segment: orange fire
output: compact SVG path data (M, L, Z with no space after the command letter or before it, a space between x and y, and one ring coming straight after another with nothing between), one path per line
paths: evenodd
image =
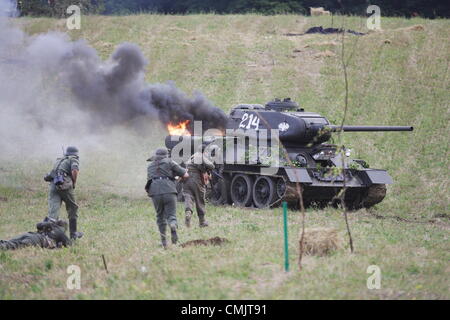
M181 136L185 135L191 135L187 128L186 128L190 121L188 120L186 120L174 125L175 124L170 123L167 125L167 129L168 129L170 135L177 135Z

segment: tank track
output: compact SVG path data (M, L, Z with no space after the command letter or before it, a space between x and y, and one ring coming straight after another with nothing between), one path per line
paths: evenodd
M382 184L374 184L366 188L357 188L360 190L354 190L354 194L345 199L346 207L350 210L358 210L364 208L370 208L379 203L386 197L386 185ZM287 182L284 186L283 190L277 190L277 199L271 207L278 205L283 201L286 201L292 205L297 205L299 197L295 183L291 183ZM222 194L218 194L216 199L211 199L212 191L210 186L208 186L206 198L214 205L224 205L232 203L229 193L230 185L230 181L226 177L225 181L216 181L221 184L220 189ZM324 207L328 205L336 205L333 201L332 194L328 200L326 198L317 200L304 195L304 200L305 207L312 203L320 207ZM278 179L276 183L276 188L279 189L279 184L282 180Z
M367 193L362 202L362 206L365 208L369 208L379 203L385 198L386 194L386 185L384 184L374 184L368 188Z

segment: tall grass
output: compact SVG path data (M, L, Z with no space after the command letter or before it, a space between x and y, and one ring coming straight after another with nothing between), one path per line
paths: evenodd
M135 153L127 156L127 164L141 180L120 177L122 159L119 155L95 154L96 160L84 161L77 190L80 207L80 227L86 236L70 248L58 250L27 249L0 253L0 298L5 299L25 298L98 299L304 299L327 298L400 299L449 298L448 266L449 158L449 63L448 20L384 18L382 24L383 32L369 34L359 38L347 37L347 48L356 48L348 66L349 84L349 106L347 124L414 125L413 133L349 133L343 135L344 144L354 150L354 156L367 160L372 167L387 169L396 183L388 188L387 198L371 211L361 210L348 215L357 248L352 256L345 249L327 257L304 257L303 272L283 273L282 210L257 210L207 206L210 228L179 228L181 241L219 236L229 239L230 243L220 247L172 247L166 251L159 248L154 208L141 189L141 182L145 180L145 154L149 152L150 142L136 136ZM170 16L154 15L135 15L118 17L88 16L83 19L81 30L70 32L72 39L84 38L106 58L120 42L127 41L138 43L150 61L147 76L149 83L175 80L177 85L188 92L199 89L217 105L227 111L236 103L263 103L275 97L291 97L308 110L319 112L338 124L343 115L344 85L339 57L340 48L338 35L283 36L287 31L301 32L314 25L331 26L331 20L325 17L238 15L222 16L208 15ZM52 163L32 159L0 162L0 239L30 230L46 214L46 187L41 178ZM308 227L336 227L345 237L345 224L339 211L332 209L317 210L313 208L306 211ZM63 21L30 18L18 21L31 33L65 29ZM290 252L297 252L300 216L298 212L289 211ZM81 290L66 289L67 267L72 264L81 266ZM382 289L367 290L368 265L379 265L382 273ZM345 20L346 28L366 31L360 18L350 17ZM414 24L424 24L425 31L396 30ZM316 57L326 49L336 53L335 57ZM109 273L104 271L102 255L107 258ZM179 206L179 222L184 221ZM297 256L291 255L291 263L295 263Z

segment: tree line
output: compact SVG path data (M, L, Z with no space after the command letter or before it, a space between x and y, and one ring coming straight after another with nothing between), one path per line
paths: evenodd
M258 13L266 15L291 13L296 14L309 14L309 7L321 7L336 14L366 15L366 8L370 5L379 5L382 16L401 16L406 17L419 16L429 18L450 17L450 2L438 0L319 0L18 0L18 5L21 15L65 17L68 5L76 4L80 6L83 13L94 14L119 15L141 13L179 14L202 13L232 14L253 13Z

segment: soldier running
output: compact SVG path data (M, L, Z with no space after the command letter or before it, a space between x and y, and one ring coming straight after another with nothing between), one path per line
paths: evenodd
M199 227L207 227L208 223L205 219L205 199L206 185L208 182L208 172L214 169L214 163L206 157L204 153L205 149L205 145L200 145L198 150L189 160L186 164L190 177L183 182L183 189L185 208L185 223L187 227L190 227L193 210L195 204L196 209L199 220Z
M37 232L28 232L8 240L0 240L0 250L14 250L30 246L38 246L38 247L51 249L65 247L71 245L71 240L66 236L65 232L67 228L67 223L62 220L56 220L46 217L43 222L36 224Z
M164 147L156 150L155 155L146 161L151 161L147 169L147 183L145 189L152 199L157 215L157 223L160 233L162 246L167 249L166 230L167 223L171 231L171 240L174 245L178 242L177 227L176 206L177 196L177 192L175 184L175 177L179 177L185 179L189 177L187 170L180 166L168 157L168 151Z

